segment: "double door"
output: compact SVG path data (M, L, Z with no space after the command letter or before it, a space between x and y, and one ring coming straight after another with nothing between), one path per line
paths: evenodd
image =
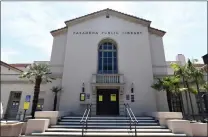
M97 115L119 115L119 98L118 89L98 89L97 92Z

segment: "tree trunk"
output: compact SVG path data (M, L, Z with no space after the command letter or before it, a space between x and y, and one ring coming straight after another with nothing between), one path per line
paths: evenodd
M190 113L189 105L188 98L187 91L185 91L186 102L187 104L187 110L189 116ZM183 83L185 89L186 87L184 77L183 78Z
M193 104L191 96L190 91L188 91L188 93L190 101L191 108L193 119L195 119L194 115ZM188 89L189 90L189 86L188 81L186 81L186 85Z
M36 118L33 116L35 116L35 112L37 108L38 100L39 98L40 86L42 79L38 77L35 79L34 94L32 106L32 113L31 111L32 119Z
M182 100L182 95L179 91L178 88L180 87L176 86L178 87L175 87L176 96L179 100L180 106L180 110L184 116L184 108Z
M170 113L171 111L172 113L172 106L171 95L170 91L166 91L167 93L167 100Z
M182 93L177 94L179 95L179 97L181 108L183 114L184 116L185 112L183 101Z
M199 95L200 92L198 80L197 78L195 79L197 88L198 94L200 105L201 109L200 107L202 114L202 118L204 122L205 117L204 112L204 106L202 102L203 97L202 99L200 93Z
M53 111L56 111L57 99L57 93L56 91L54 98L54 102Z

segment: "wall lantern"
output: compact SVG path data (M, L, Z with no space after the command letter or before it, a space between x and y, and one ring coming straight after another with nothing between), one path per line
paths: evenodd
M123 95L124 93L124 87L120 87L120 95Z
M131 87L131 93L134 93L134 84L132 82Z
M83 82L82 87L82 91L84 94L85 90L85 86Z

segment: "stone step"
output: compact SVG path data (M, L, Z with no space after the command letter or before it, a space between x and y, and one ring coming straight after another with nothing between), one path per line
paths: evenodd
M82 132L46 132L42 133L32 133L33 136L81 136L82 134ZM135 134L134 132L122 133L116 133L96 132L95 133L93 132L87 133L89 132L84 132L84 136L90 136L90 137L94 136L98 137L96 136L114 136L112 137L121 136L134 136ZM181 134L165 133L137 133L137 136L166 136L164 137L171 136L186 136L185 134Z
M120 122L129 122L129 120L125 119L118 120L114 119L105 120L101 119L88 119L88 122L117 122L115 123ZM80 120L78 119L61 119L60 122L80 122ZM138 122L156 122L156 120L152 119L146 119L148 120L143 119L139 119L141 120L138 120Z
M84 131L91 132L132 132L136 129L130 129L132 130L128 129L88 129ZM159 133L157 132L164 133L171 133L171 130L169 129L137 129L137 132L144 133ZM61 128L50 128L45 131L47 132L80 132L83 130L81 129L76 129L78 128L73 129Z
M91 123L93 122L86 123L89 125L130 125L130 123L129 122L123 123L122 122L108 123L95 122ZM82 123L78 122L58 122L59 125L82 125ZM154 122L156 123L151 122L153 123L137 123L137 125L158 125L158 123ZM134 125L134 123L131 124Z
M90 117L90 119L99 119L99 120L103 119L110 120L108 119L113 119L116 120L114 119L118 120L122 119L121 120L123 119L128 119L126 117L122 117L118 116L119 117ZM70 116L66 116L61 118L62 119L80 119L81 121L82 117L74 117ZM141 120L139 119L143 120L141 119L146 120L151 120L155 118L152 117L137 117L136 116L137 120Z
M98 129L128 129L130 128L129 124L128 126L126 125L122 125L118 126L114 125L115 126L111 125L112 126L106 125L88 125L88 130L89 128L93 129L97 128ZM137 129L165 129L163 128L167 129L165 128L167 127L158 125L156 126L152 126L150 125L140 126L141 125L137 126ZM49 127L54 128L81 128L84 126L80 125L52 125ZM131 127L134 128L134 126Z

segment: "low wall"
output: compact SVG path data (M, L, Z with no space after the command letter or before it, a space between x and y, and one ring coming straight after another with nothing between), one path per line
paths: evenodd
M26 128L27 126L27 122L24 122L22 129L22 130L21 134L24 135L25 135Z
M167 123L168 127L172 132L177 134L179 133L183 133L189 136L208 136L208 124L206 123L199 123L201 122L192 123L191 121L187 120L182 120L177 119L173 120L168 120Z
M176 120L168 120L167 123L168 128L174 133L177 134L181 134L181 133L185 134L189 136L192 136L192 130L191 126L190 121L186 120L180 120L174 119Z
M167 125L167 120L176 119L183 119L183 116L181 112L153 112L149 115L151 116L155 118L155 119L159 121L160 125L168 126Z
M46 129L48 129L49 123L49 119L29 119L27 123L26 129L25 131L25 135L30 135L30 134L35 132L37 133L41 133L45 132Z
M59 118L65 116L69 115L69 112L65 111L36 111L35 114L35 118L38 119L46 119L46 118L50 119L50 125L56 125Z
M198 122L194 123L189 123L191 124L192 132L193 136L208 136L208 123L203 123Z
M19 123L14 123L10 124L12 123L7 124L5 123L1 123L1 136L19 137L21 134L23 126L24 123L22 122L17 122Z
M56 125L58 120L59 116L63 114L58 111L36 111L35 114L35 119L49 119L50 121L50 125Z

